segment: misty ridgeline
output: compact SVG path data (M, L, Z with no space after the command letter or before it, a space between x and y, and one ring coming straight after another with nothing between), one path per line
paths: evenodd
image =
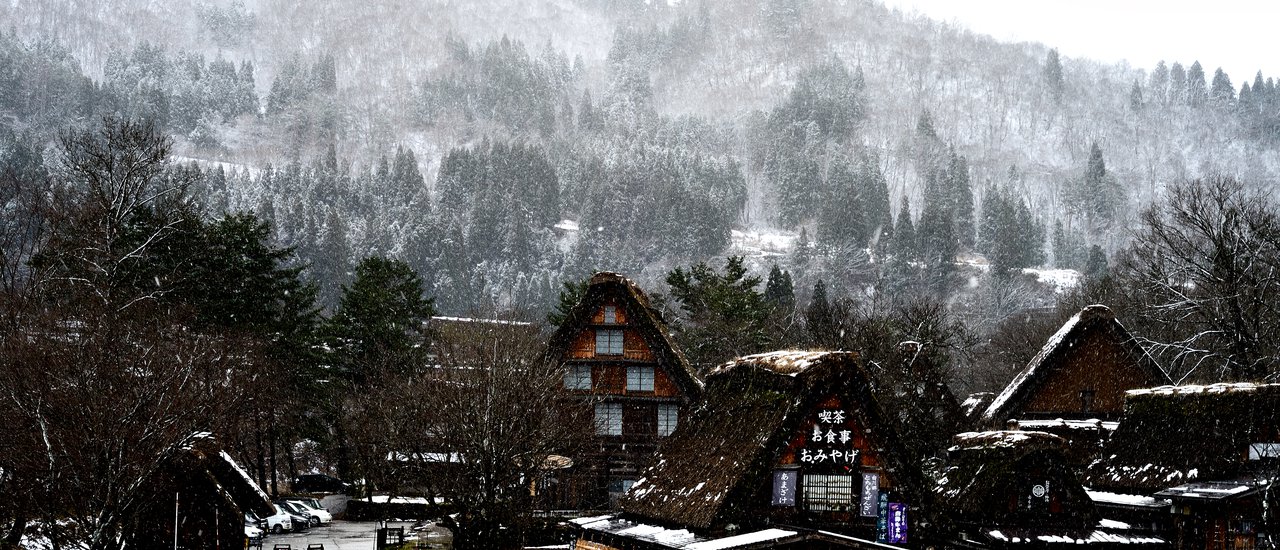
M289 286L312 289L319 317L336 319L366 257L388 257L406 266L437 314L491 317L507 311L538 320L551 313L594 271L618 271L653 290L686 343L731 326L745 337L696 359L705 364L743 353L789 346L848 347L868 325L894 327L892 338L921 340L942 349L960 390L993 389L1030 358L1047 334L1086 303L1108 303L1179 381L1256 378L1276 373L1271 333L1280 315L1267 306L1267 267L1276 263L1273 205L1265 198L1279 169L1280 103L1272 77L1206 73L1214 60L1175 60L1141 69L1062 57L1047 44L1008 44L871 2L780 0L656 3L628 0L442 2L412 10L395 2L178 1L164 4L125 0L91 10L63 0L0 4L0 125L0 156L12 198L33 186L68 181L67 149L74 135L124 121L144 121L169 138L167 177L179 179L195 227L254 230ZM12 287L38 271L21 267L40 250L15 244L5 250ZM750 299L718 302L699 298L726 289ZM33 235L15 215L8 234Z

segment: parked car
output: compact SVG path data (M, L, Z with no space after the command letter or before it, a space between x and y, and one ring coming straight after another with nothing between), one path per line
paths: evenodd
M260 545L265 534L263 530L254 525L246 523L244 527L245 532L245 536L249 545Z
M303 474L294 479L292 487L293 492L298 493L344 493L350 488L350 484L334 477L322 474Z
M332 516L316 499L304 498L289 498L286 502L293 504L302 510L312 515L319 522L312 525L327 524L332 522Z
M264 533L269 530L269 526L267 520L259 517L252 512L247 512L245 515L245 525L255 527L264 532Z
M283 509L277 508L277 514L264 518L268 525L269 530L273 533L278 534L288 531L294 531L293 516Z
M280 500L273 503L280 509L300 518L306 523L308 527L314 527L318 526L322 523L322 519L317 512L295 501Z

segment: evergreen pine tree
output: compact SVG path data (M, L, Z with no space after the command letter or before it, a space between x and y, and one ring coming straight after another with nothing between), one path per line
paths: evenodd
M912 220L910 203L905 193L902 197L893 234L892 245L892 254L898 257L905 262L918 261L920 256L920 252L917 235Z
M815 347L832 349L838 346L838 327L827 294L825 284L822 280L818 280L814 287L808 304L805 309L805 324L809 337L810 344Z
M1220 106L1224 106L1229 104L1235 100L1234 91L1234 87L1226 73L1219 67L1215 71L1212 83L1210 97L1215 104Z
M1149 82L1149 92L1150 100L1161 105L1167 105L1168 92L1170 76L1169 69L1163 60L1160 60L1152 71Z
M1044 71L1044 79L1046 88L1055 103L1061 103L1065 87L1063 72L1059 55L1058 50L1055 48L1050 50L1046 56Z
M795 299L793 283L790 273L783 270L775 263L772 267L766 282L764 297L765 301L776 311L789 313L795 308Z
M959 248L968 250L973 248L975 244L974 198L970 183L969 170L966 157L956 155L954 148L951 148L947 171L947 190L949 197L949 206Z
M1104 277L1109 271L1107 256L1099 245L1094 245L1089 248L1088 259L1085 265L1085 275L1090 278L1097 279Z
M425 297L421 277L403 261L368 256L355 267L355 277L350 287L343 285L340 303L329 323L330 345L335 354L335 363L348 379L360 384L371 371L386 368L401 372L410 372L421 365L426 353L425 331L427 322L435 312L433 301Z
M1142 87L1139 81L1135 79L1131 88L1129 96L1129 104L1130 110L1136 113L1142 111L1144 104Z
M860 168L858 174L858 194L863 197L862 204L864 211L863 219L868 229L868 237L877 250L883 251L888 248L889 240L893 234L893 220L887 181L880 168L879 161L874 154L864 150L859 158Z
M852 167L846 159L838 158L833 162L828 175L825 198L822 202L817 221L817 237L820 244L825 247L840 247L851 246L860 248L866 245L868 232L863 218L867 212L860 198Z
M1182 105L1186 103L1187 99L1187 73L1185 68L1178 62L1174 62L1170 68L1169 74L1168 103L1171 105Z
M1197 107L1204 106L1208 100L1208 93L1206 85L1206 75L1199 61L1195 61L1187 72L1187 104L1192 107Z

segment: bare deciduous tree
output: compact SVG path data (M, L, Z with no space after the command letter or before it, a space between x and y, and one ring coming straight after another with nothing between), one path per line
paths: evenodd
M538 485L565 463L560 457L573 456L594 438L591 408L563 390L564 368L544 357L545 345L535 326L489 321L442 334L435 348L435 361L398 390L389 391L384 401L394 401L390 425L403 424L393 432L399 444L395 455L403 459L397 467L402 479L426 489L427 494L447 501L458 515L445 521L454 532L454 546L461 549L519 547L531 519Z
M150 123L109 117L96 129L69 132L62 136L63 155L60 183L50 215L51 225L47 250L36 263L51 294L82 294L121 311L138 302L163 295L181 274L150 261L162 244L179 233L180 225L196 219L188 194L189 182L186 177L166 169L171 142Z
M1135 313L1141 317L1139 334L1147 339L1146 346L1167 369L1174 380L1256 380L1275 377L1280 371L1280 254L1280 223L1275 204L1260 193L1231 178L1215 177L1210 179L1182 182L1170 187L1168 198L1141 214L1142 227L1119 263L1118 276L1137 294L1142 303Z
M136 522L149 520L137 514L157 496L153 476L200 432L224 432L234 414L239 375L245 370L244 346L217 337L189 332L166 316L144 315L140 307L129 316L112 315L111 322L85 322L83 313L71 322L64 316L46 316L0 336L0 469L4 470L5 499L16 503L10 517L18 531L26 520L39 518L49 539L100 549L121 548Z

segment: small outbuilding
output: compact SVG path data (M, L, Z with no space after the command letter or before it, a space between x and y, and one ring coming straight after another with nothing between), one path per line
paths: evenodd
M238 464L217 443L212 434L202 433L191 436L189 444L165 462L162 468L151 480L153 499L145 505L145 510L134 517L144 518L128 529L127 546L131 548L171 548L176 544L180 548L213 550L245 547L245 514L251 512L261 517L275 515L275 509L268 497Z
M1062 438L1045 432L1027 431L964 432L955 437L955 445L948 450L947 465L939 477L938 492L939 519L950 530L951 546L979 548L1073 547L1086 544L1096 548L1124 547L1161 548L1167 546L1164 540L1118 522L1104 523L1095 506L1066 456L1067 442Z

